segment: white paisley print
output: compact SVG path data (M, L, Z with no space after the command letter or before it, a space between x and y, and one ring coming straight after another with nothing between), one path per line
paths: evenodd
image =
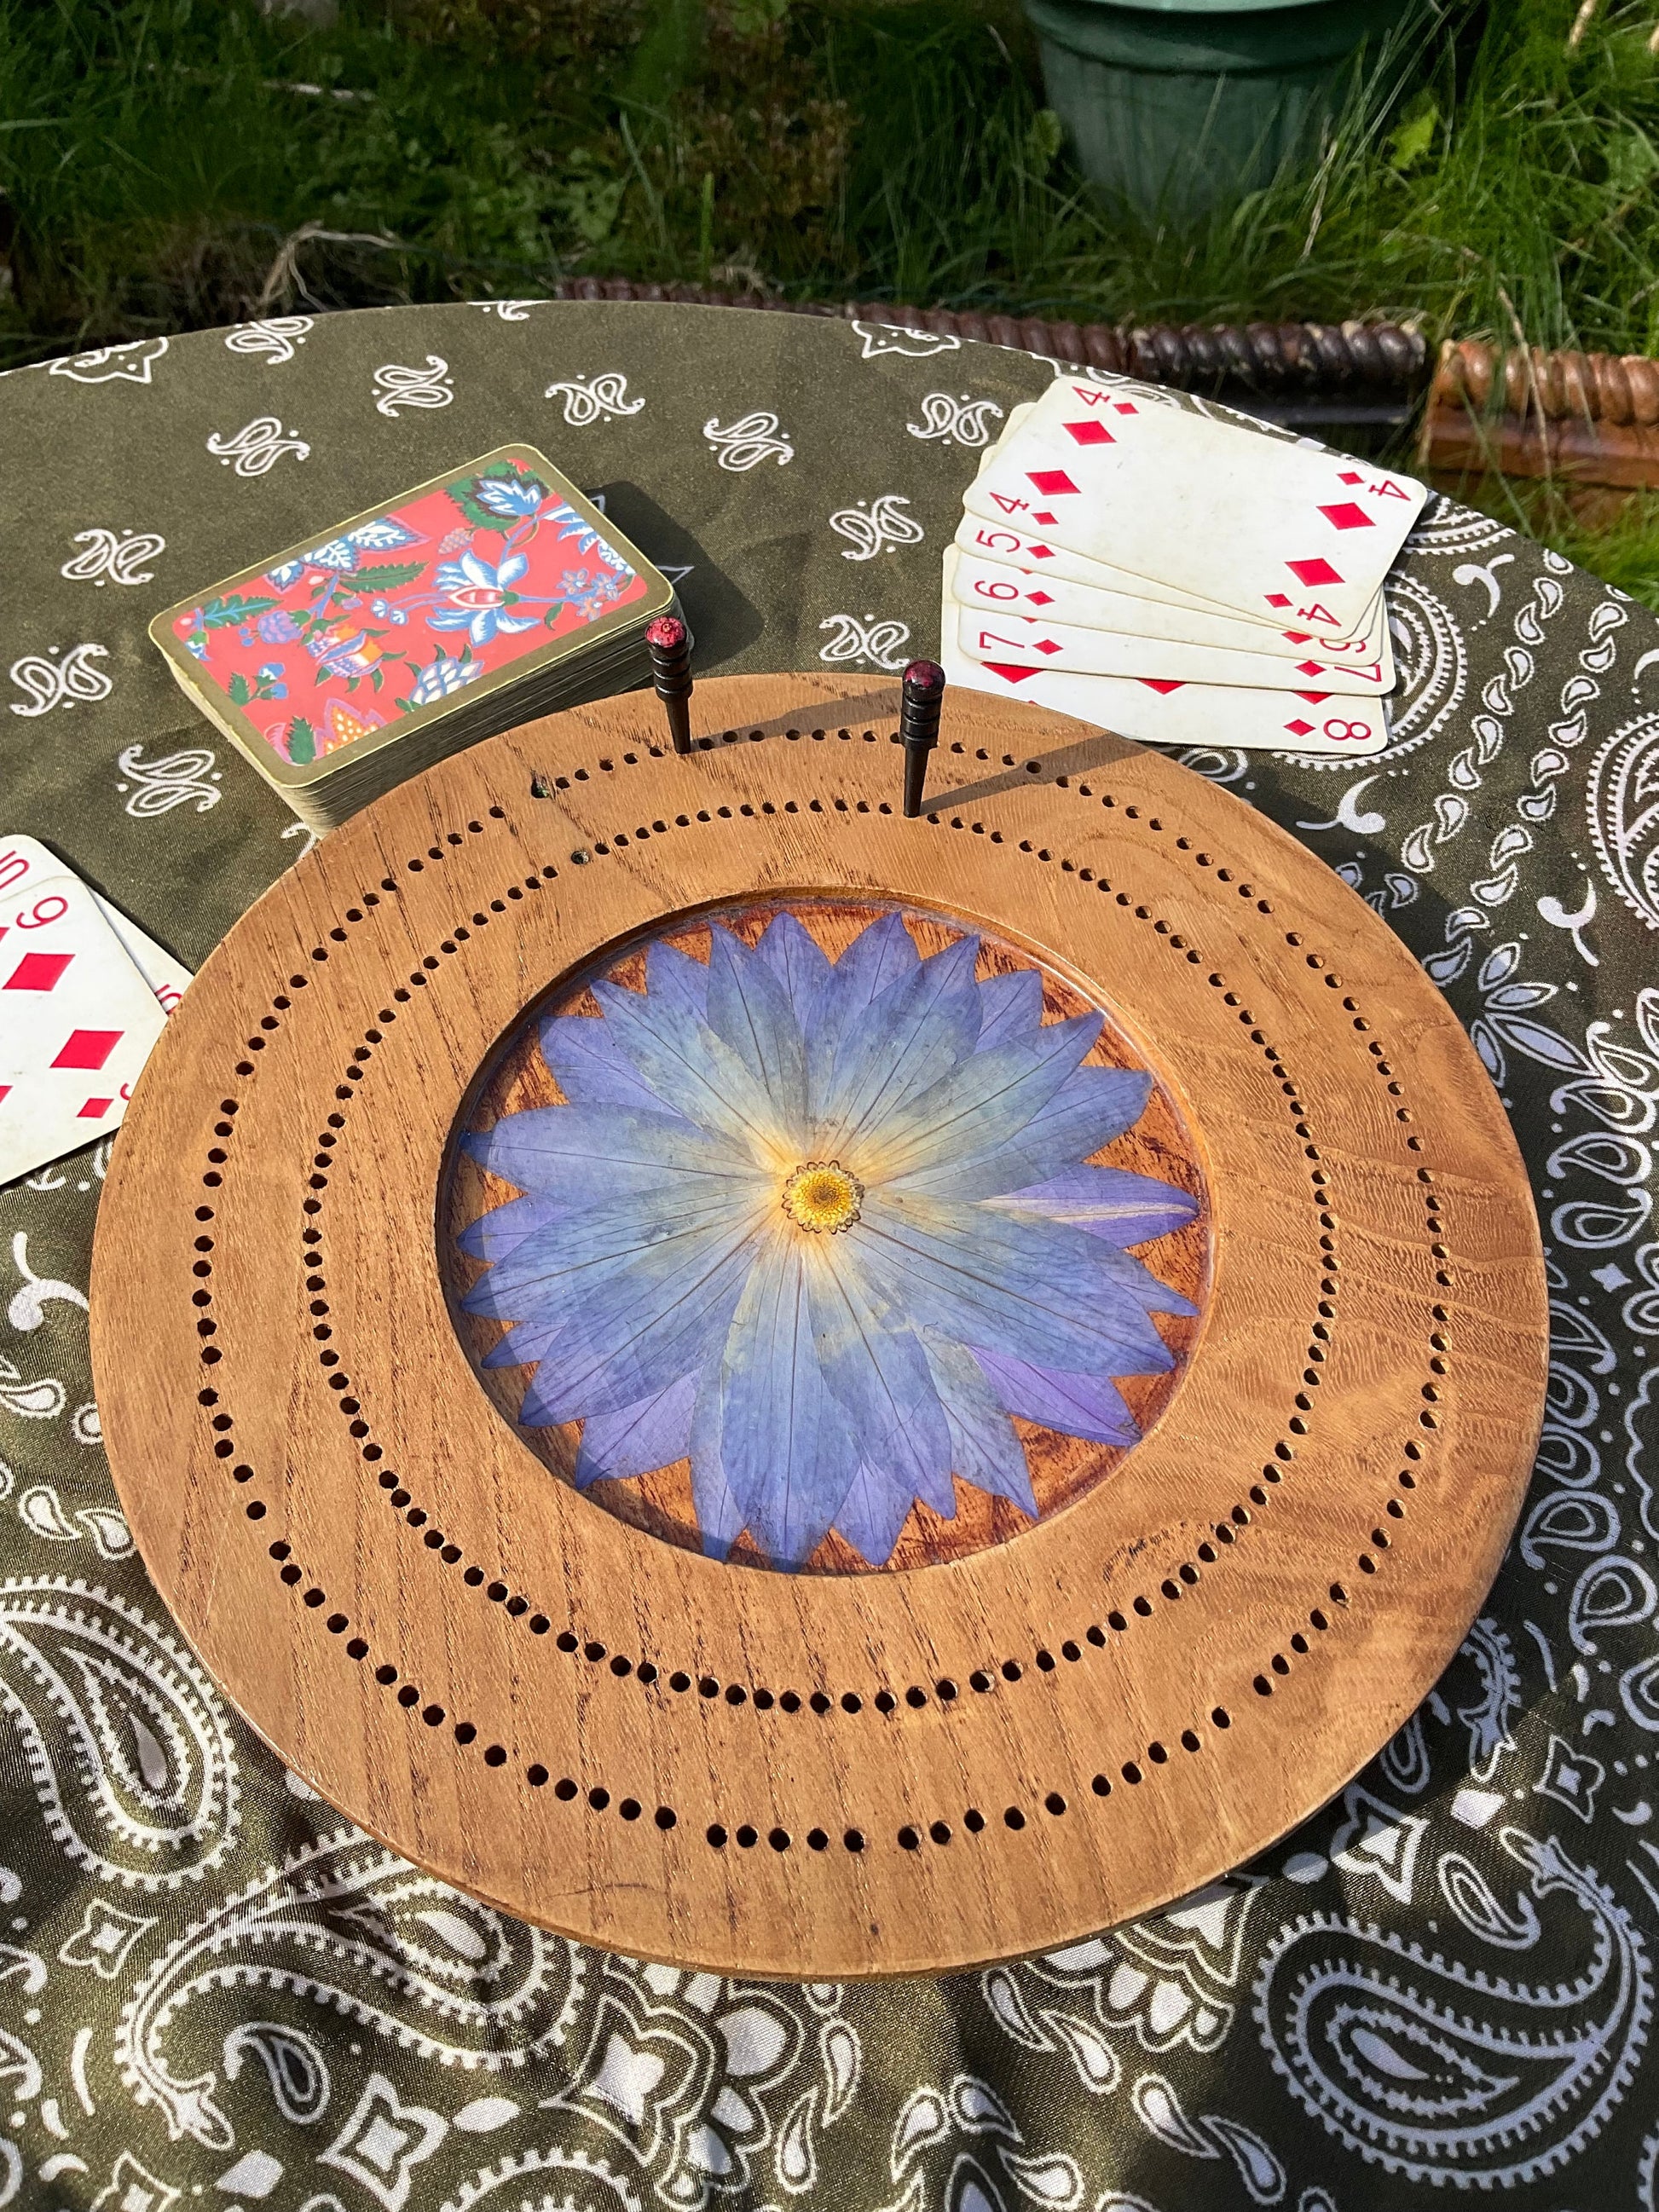
M911 635L908 625L891 618L879 619L842 613L827 617L818 627L833 634L819 651L818 659L826 665L870 665L888 671L902 671L910 656L906 650Z
M59 574L77 580L89 580L100 589L107 580L130 587L153 581L155 572L140 565L166 550L166 540L157 533L96 527L76 532L72 543L85 549L61 565Z
M982 449L994 435L992 425L1003 420L1004 410L994 400L937 391L926 393L921 403L921 422L907 422L906 428L910 436L924 441L939 441Z
M154 365L167 353L170 341L165 336L154 338L103 347L51 362L49 374L86 384L104 384L124 381L149 385Z
M885 550L921 544L925 534L921 524L908 511L911 502L907 496L890 492L836 511L830 518L830 529L849 542L842 558L855 562L869 561Z
M794 449L787 434L782 433L778 417L773 411L761 409L724 426L716 416L711 416L704 424L703 434L722 469L735 473L745 472L770 459L782 467L793 460Z
M627 375L618 371L608 371L587 377L573 378L554 382L545 388L544 398L562 399L564 422L570 427L584 427L602 420L623 418L637 415L646 405L642 395L629 396Z
M448 364L441 356L428 354L424 366L414 367L392 363L383 365L374 371L375 410L386 418L393 418L407 409L425 410L445 408L453 404L454 392Z
M311 447L290 430L284 432L280 417L266 416L256 417L233 434L211 433L206 441L207 451L241 477L264 476L286 454L300 462L310 457Z
M224 341L228 350L242 355L263 356L269 365L276 366L292 361L314 325L314 318L302 315L289 315L260 319L238 326L228 333Z
M1484 517L1431 501L1388 585L1402 687L1388 753L1350 766L1193 746L1185 761L1297 836L1397 930L1456 1010L1508 1108L1535 1191L1551 1292L1551 1382L1534 1480L1498 1582L1437 1688L1340 1799L1252 1864L1158 1915L1036 1960L902 1986L756 1984L586 1950L498 1914L344 1823L243 1727L170 1623L145 1574L107 1474L88 1353L89 1254L106 1143L0 1193L0 2203L52 2212L1402 2212L1499 2197L1510 2212L1659 2212L1659 2065L1651 2039L1659 1844L1659 626L1643 606ZM225 332L96 349L0 385L9 497L0 530L12 631L0 780L33 828L192 965L310 839L177 694L143 629L176 590L369 505L385 489L383 445L476 454L546 421L580 435L586 488L681 583L703 672L823 666L885 700L908 658L935 648L939 558L984 444L1048 382L1054 364L905 325L609 304L505 301L358 315L270 316ZM135 511L141 452L176 455L197 489Z
M27 696L11 703L11 714L28 718L40 717L55 708L73 707L77 702L97 702L109 697L112 682L98 664L109 658L106 647L88 641L64 651L54 646L43 653L27 654L11 664L10 679Z

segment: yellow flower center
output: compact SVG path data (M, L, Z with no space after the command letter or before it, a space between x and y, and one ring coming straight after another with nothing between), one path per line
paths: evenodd
M781 1195L782 1210L799 1228L811 1233L839 1233L859 1221L865 1187L839 1164L812 1161L798 1167L785 1182Z

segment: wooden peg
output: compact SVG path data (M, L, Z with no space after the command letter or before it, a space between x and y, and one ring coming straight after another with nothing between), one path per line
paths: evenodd
M903 816L909 819L920 816L929 752L937 745L942 702L946 680L943 668L927 659L915 659L907 665L902 675L900 733L904 747Z
M675 614L659 616L647 626L645 635L650 656L654 688L665 708L674 749L677 754L688 755L692 751L689 707L694 687L690 672L690 636L684 621Z

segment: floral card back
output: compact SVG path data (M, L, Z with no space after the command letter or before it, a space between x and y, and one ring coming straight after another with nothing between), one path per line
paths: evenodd
M187 689L273 781L288 787L314 782L354 758L580 652L620 629L635 629L672 605L672 587L534 447L507 445L271 559L155 617L149 632Z

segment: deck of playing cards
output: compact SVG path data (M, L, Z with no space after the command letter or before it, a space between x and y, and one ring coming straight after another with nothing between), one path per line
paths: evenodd
M670 583L533 447L507 445L239 574L155 618L149 633L190 696L311 828L324 832L392 787L455 751L524 720L633 686L648 674L645 627L677 605Z
M1182 745L1230 746L1357 756L1382 750L1388 735L1382 701L1395 685L1382 583L1428 494L1413 479L1309 445L1252 433L1171 404L1127 381L1106 385L1062 374L1037 403L1016 410L963 496L964 516L945 559L941 659L952 679L1000 696L1024 698L1138 739Z
M13 1181L118 1128L138 1073L191 978L189 971L82 881L66 863L30 837L0 836L0 1186Z

